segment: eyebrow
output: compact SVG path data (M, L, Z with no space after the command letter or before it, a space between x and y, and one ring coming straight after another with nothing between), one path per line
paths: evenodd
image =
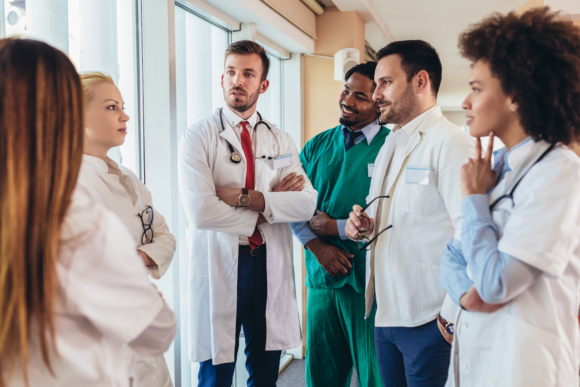
M251 72L258 72L254 69L250 68L247 68L242 71ZM225 68L227 69L235 69L235 67L231 65L230 65Z
M470 86L476 84L480 84L481 86L481 82L476 80L472 81L470 81L469 84Z
M117 104L119 104L119 102L113 99L108 99L102 102L105 103L109 101L112 101L116 103Z
M387 79L393 79L393 77L389 76L384 76L386 77L379 78L378 82L379 80L379 82Z

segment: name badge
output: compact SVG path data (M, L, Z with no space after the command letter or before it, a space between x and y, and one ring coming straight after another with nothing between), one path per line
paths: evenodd
M272 168L274 169L278 169L290 166L292 163L292 154L288 154L286 155L282 155L272 160Z
M430 171L429 167L419 167L412 166L406 168L406 182L411 184L428 185L430 181Z
M369 163L368 166L368 177L372 177L373 172L374 170L375 164L373 163Z

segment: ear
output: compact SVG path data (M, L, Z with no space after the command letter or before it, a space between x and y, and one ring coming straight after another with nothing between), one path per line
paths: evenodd
M269 80L265 79L267 80L262 81L260 88L260 94L262 94L266 92L269 86Z
M224 73L223 75L222 73L221 78L220 84L223 89L223 85Z
M515 97L510 97L508 103L508 107L512 113L517 113L519 109L519 104L516 102Z
M430 91L430 81L428 73L424 70L420 70L415 76L414 79L417 93L420 94Z

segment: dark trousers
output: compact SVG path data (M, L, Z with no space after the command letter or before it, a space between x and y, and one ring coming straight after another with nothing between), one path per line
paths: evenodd
M243 328L246 345L245 349L246 361L246 368L249 374L247 386L256 387L275 387L277 382L281 351L266 351L266 321L267 279L266 256L254 257L247 255L240 255L238 261L238 272L236 330L235 352L237 356L241 328ZM200 368L198 376L199 387L231 387L236 361L236 357L234 362L217 365L213 365L211 359L200 363Z
M443 387L447 381L451 352L451 347L443 338L437 326L436 320L420 326L411 328L401 327L375 327L375 344L381 377L385 387Z

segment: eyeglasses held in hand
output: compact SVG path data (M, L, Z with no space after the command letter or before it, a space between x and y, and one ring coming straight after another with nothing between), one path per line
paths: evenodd
M359 233L359 238L357 242L359 250L364 251L369 251L373 242L377 240L380 235L387 230L394 226L390 225L378 233L371 239L361 233L368 231L363 228L356 228ZM370 224L370 219L366 216L362 214L362 213L366 211L372 203L378 199L390 198L390 196L379 196L370 201L361 211L361 215L363 217L367 219L369 226Z
M153 210L151 206L147 205L144 211L137 215L140 217L142 225L144 231L141 238L142 245L153 242L154 233L152 227L153 220L154 218L154 214Z

